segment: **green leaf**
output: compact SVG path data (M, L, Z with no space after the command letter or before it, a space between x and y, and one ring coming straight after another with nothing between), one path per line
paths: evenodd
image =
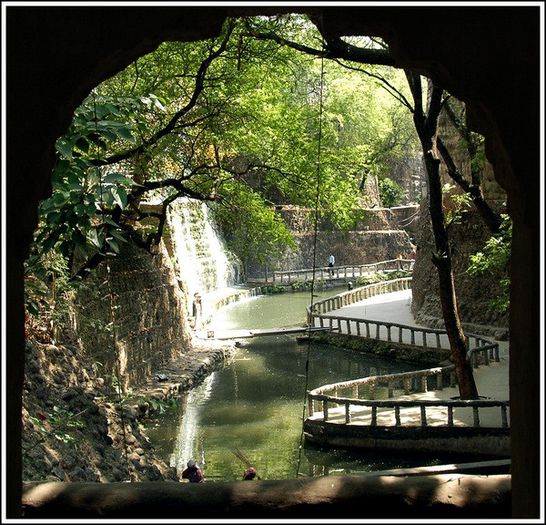
M118 191L118 188L116 187L111 187L110 192L113 198L113 200L119 207L123 209L123 201L122 201Z
M132 134L128 128L124 127L125 128L120 128L116 131L118 136L127 140L133 143L137 142L135 138Z
M88 153L89 149L89 143L84 137L80 137L75 141L75 146L85 153Z
M113 226L117 228L120 228L120 225L117 223L110 217L106 215L102 217L104 222Z
M102 248L101 247L101 243L99 239L97 230L93 228L89 230L87 234L87 238L91 243L94 246L98 249Z
M111 247L115 254L119 254L119 249L120 251L119 245L115 239L111 238L107 238L106 240L110 247Z
M65 157L69 159L72 159L72 144L62 140L58 140L55 145L56 149L60 153Z
M87 245L86 238L78 229L74 229L72 232L71 239L74 243L76 246L80 246L81 248L85 248Z
M127 202L127 194L126 190L122 187L111 187L110 191L113 198L116 203L119 207L123 209L125 206Z
M114 183L131 184L133 180L129 177L121 173L117 172L110 172L103 178L103 182L108 183Z
M109 233L117 239L122 242L127 243L128 241L122 233L118 231L114 230L110 230L110 232Z
M56 230L52 232L52 233L43 243L42 247L43 246L42 250L44 254L48 252L54 247L58 240L60 236L61 232L60 230Z

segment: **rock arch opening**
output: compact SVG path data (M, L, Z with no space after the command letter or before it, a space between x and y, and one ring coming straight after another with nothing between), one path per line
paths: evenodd
M469 124L486 137L487 154L494 167L495 177L507 192L509 209L514 220L512 279L517 285L511 289L510 340L512 354L519 356L511 365L512 426L519 431L512 436L512 488L514 517L537 517L539 505L539 406L539 301L540 279L538 269L540 257L539 182L539 67L539 7L507 8L435 7L427 8L312 8L308 12L322 17L325 33L334 35L361 34L379 35L389 43L398 66L417 70L439 82L467 104ZM22 389L24 336L23 329L23 286L22 267L36 222L37 202L48 195L54 142L65 130L76 106L95 85L165 40L207 38L217 33L226 16L275 13L275 8L245 7L193 8L62 8L62 17L58 8L13 6L6 9L8 57L7 174L7 303L11 305L7 317L7 388L10 393L7 406L8 516L19 516L20 476L20 393ZM29 140L28 125L31 121L38 132ZM38 81L28 82L29 70Z

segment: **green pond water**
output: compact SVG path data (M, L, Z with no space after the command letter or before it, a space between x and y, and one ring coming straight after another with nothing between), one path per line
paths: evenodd
M251 461L262 479L287 479L302 475L344 474L404 467L450 463L462 459L446 454L434 457L394 452L360 452L303 447L299 452L305 391L307 353L309 352L308 389L328 383L370 375L400 372L419 368L413 365L389 361L326 345L297 344L295 336L263 336L245 340L245 346L239 349L234 359L222 369L208 376L202 384L180 399L176 405L148 423L147 432L159 455L181 470L190 458L195 458L202 467L206 478L212 481L241 479L245 465L232 451L238 449ZM305 308L310 299L309 293L287 293L254 298L227 306L215 316L214 327L226 329L279 327L302 324L305 319ZM337 292L332 290L318 293L319 299Z

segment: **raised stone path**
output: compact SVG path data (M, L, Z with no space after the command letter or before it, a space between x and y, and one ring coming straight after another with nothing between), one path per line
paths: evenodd
M402 291L382 294L329 312L330 315L391 322L414 326L420 326L414 320L410 310L411 302L411 289ZM508 361L508 342L498 341L499 347L500 363L493 362L488 366L481 366L473 371L480 396L496 400L509 400ZM449 399L459 395L457 387L448 387L441 390L423 392L402 396L397 396L397 399L426 400ZM420 411L416 408L407 408L401 414L402 424L406 426L420 425ZM480 412L480 422L482 426L498 426L499 418L498 409L487 409ZM431 408L427 408L427 419L428 425L442 424L446 419L445 408ZM368 424L371 416L369 407L362 407L361 411L355 407L352 416L351 425ZM456 413L455 425L472 425L472 410L459 409ZM328 420L332 422L337 420L344 421L343 407L333 408L329 410ZM449 348L447 336L442 335L440 339L442 347ZM380 333L380 339L387 340L386 330ZM381 411L377 412L377 423L381 425ZM347 332L346 328L342 322L340 329L341 333ZM320 419L323 413L315 413L313 418ZM386 411L385 417L392 417ZM409 340L403 340L409 344Z
M296 327L264 329L256 329L248 330L244 329L234 330L207 330L198 333L198 337L219 340L241 339L262 336L283 335L301 333L308 331L308 327L304 326L294 326Z
M424 327L416 323L411 313L411 289L377 295L338 309L329 311L327 315L396 323L416 327ZM508 363L508 342L498 341L500 362L491 362L489 366L481 366L473 371L480 396L495 400L509 400ZM304 333L307 329L302 326L282 328L214 331L200 330L195 333L198 339L232 340L267 335ZM441 390L435 390L395 397L398 399L419 400L434 400L456 398L459 394L457 387L446 387ZM445 408L427 407L427 422L429 426L439 425L446 421ZM485 426L497 426L499 422L499 410L492 409L480 409L480 425ZM420 425L420 413L418 408L408 408L401 411L401 419L404 426ZM369 407L354 407L351 425L368 424L371 416ZM473 416L471 409L457 409L454 425L471 425ZM342 423L344 416L342 407L336 408L332 407L329 411L328 420L332 422L338 420ZM386 410L383 416L380 409L377 415L377 423L381 426L382 418L391 418ZM447 335L440 335L441 348L449 348ZM388 337L387 330L382 326L379 332L379 338L386 341ZM230 290L230 295L245 294L244 287ZM404 333L402 342L411 344L409 333ZM340 333L347 333L347 326L342 322L339 328ZM320 420L321 412L316 412L312 418Z

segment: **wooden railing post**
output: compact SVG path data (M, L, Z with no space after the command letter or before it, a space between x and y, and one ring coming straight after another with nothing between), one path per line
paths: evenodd
M436 374L436 386L437 390L443 390L443 373L444 372L440 371Z
M372 406L371 421L371 426L373 427L377 426L377 406L375 405Z
M508 426L507 409L506 405L502 405L501 408L501 414L502 426L503 428L507 428Z
M479 408L475 406L473 408L473 421L474 427L480 427Z
M426 407L425 405L421 405L420 407L421 421L421 425L422 427L426 427L427 426L426 411Z
M369 392L368 396L370 400L373 400L375 397L375 393L376 385L375 381L370 381L369 384Z
M396 404L395 409L395 426L399 427L400 426L401 426L400 410L400 406Z
M423 392L427 392L428 390L427 376L422 376L421 379L421 388Z

